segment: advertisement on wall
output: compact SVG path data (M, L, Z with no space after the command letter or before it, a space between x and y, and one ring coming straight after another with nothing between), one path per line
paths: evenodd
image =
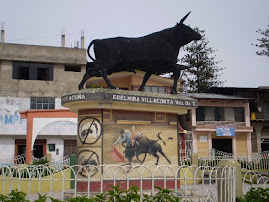
M235 136L235 128L233 127L221 126L217 126L216 128L216 132L217 136Z
M0 134L12 134L25 135L26 133L26 119L21 119L20 111L24 111L29 109L30 104L30 100L28 99L22 98L4 97L0 97Z

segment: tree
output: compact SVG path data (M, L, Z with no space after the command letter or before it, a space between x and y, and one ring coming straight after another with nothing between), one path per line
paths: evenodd
M208 47L209 42L205 36L205 30L200 30L197 27L193 29L200 33L202 37L201 40L195 41L189 44L184 47L184 51L186 51L186 53L180 61L181 63L185 63L186 65L190 66L190 68L182 71L181 77L183 86L183 91L188 92L193 92L197 93L206 92L210 87L217 86L223 86L223 81L218 80L220 75L219 72L225 68L217 66L220 62L215 60L216 55L213 54L217 51L212 48L213 47Z
M255 46L261 48L259 49L263 49L261 50L256 52L257 55L261 56L265 56L269 57L269 26L268 24L268 28L264 31L260 29L259 28L256 32L261 35L262 35L260 39L257 39L258 43L259 44L255 44Z

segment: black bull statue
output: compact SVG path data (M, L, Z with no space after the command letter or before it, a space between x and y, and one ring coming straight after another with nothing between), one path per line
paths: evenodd
M174 81L171 94L176 94L177 87L177 83L180 74L180 70L189 68L185 66L176 64L180 47L186 45L192 41L201 39L201 35L188 26L184 25L183 23L190 13L183 17L179 23L173 27L141 37L135 38L118 37L114 38L102 39L93 40L89 45L87 52L89 57L95 62L91 63L87 63L86 72L78 88L82 89L85 82L92 76L103 77L109 88L114 89L116 88L110 81L107 76L115 72L127 71L134 72L138 69L146 72L142 84L139 89L139 91L143 91L146 83L152 74L160 75L161 74L173 72L174 77ZM90 49L93 44L94 46L95 60L90 54Z

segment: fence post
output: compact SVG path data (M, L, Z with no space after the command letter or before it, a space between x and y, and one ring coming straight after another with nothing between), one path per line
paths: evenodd
M70 165L71 167L75 165L76 165L76 154L72 153L71 155L70 153ZM75 180L71 180L70 183L70 188L73 189L75 188ZM71 168L71 179L74 179L75 177L73 170Z
M192 153L191 159L192 163L191 161L192 165L198 166L198 153Z
M218 162L217 166L220 167L224 168L225 166L230 167L235 167L235 182L233 181L234 184L231 185L235 187L235 194L231 193L229 193L228 192L233 190L228 183L229 183L229 180L221 179L229 177L228 174L228 172L224 172L218 173L218 178L219 181L217 190L218 192L218 201L225 201L224 198L225 197L229 196L242 197L243 195L243 186L242 182L241 165L237 160L231 159L223 159ZM227 192L227 193L223 193L224 190L228 191ZM223 171L221 168L220 171ZM219 174L222 174L222 176L220 175Z

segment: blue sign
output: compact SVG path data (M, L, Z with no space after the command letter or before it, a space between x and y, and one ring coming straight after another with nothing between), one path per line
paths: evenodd
M233 127L221 126L217 126L216 128L216 132L217 136L235 136L235 128Z

